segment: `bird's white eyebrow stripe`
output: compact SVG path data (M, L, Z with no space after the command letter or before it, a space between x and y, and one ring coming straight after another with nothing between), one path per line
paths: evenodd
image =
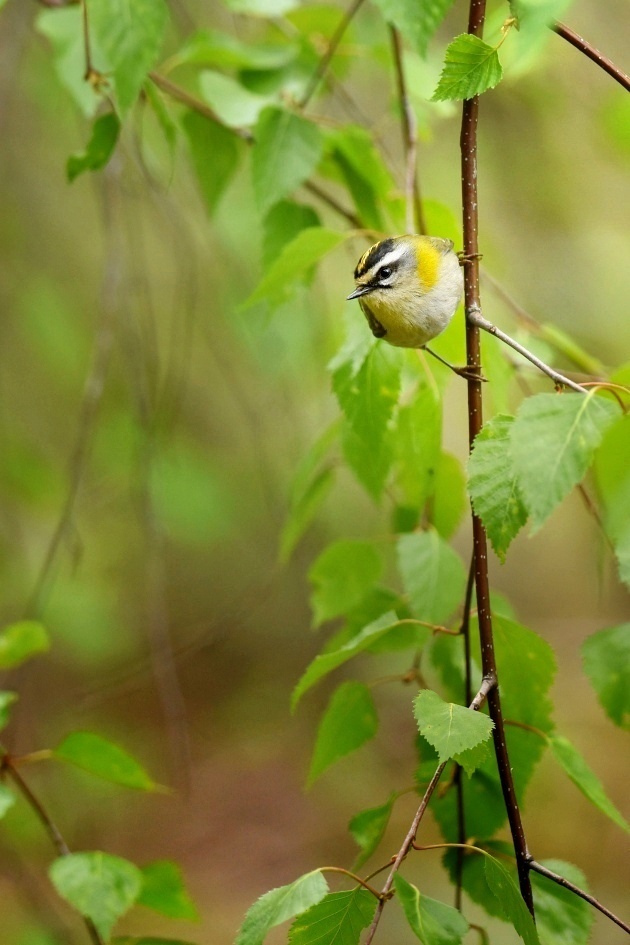
M375 263L372 268L378 271L381 267L389 265L400 260L406 251L406 247L402 246L391 251Z

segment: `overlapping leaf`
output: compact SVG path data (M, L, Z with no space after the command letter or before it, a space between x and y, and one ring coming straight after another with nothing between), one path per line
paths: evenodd
M378 717L372 696L368 687L358 681L348 681L341 684L333 695L320 722L317 735L307 782L308 787L333 763L359 748L375 735L378 727Z
M159 787L150 777L142 766L125 751L115 744L95 733L84 731L77 731L66 736L53 752L54 757L83 769L100 778L128 787L146 791L154 791Z
M422 894L398 872L394 881L396 893L411 929L424 945L460 945L470 926L458 909Z
M236 939L235 945L262 945L270 929L304 912L324 898L328 891L328 884L318 869L302 876L290 884L269 891L253 904L248 911Z
M460 705L445 702L438 694L431 690L425 689L420 692L414 702L414 712L420 733L437 751L441 763L479 745L489 739L494 725L490 718L484 714Z
M630 622L600 631L587 638L582 647L582 656L584 668L597 694L600 703L611 720L620 727L630 730Z
M336 945L358 945L362 930L368 926L373 918L377 903L375 896L361 887L353 890L330 893L297 918L290 929L289 938L289 945L321 945L325 941Z
M434 528L423 531L402 535L399 539L397 548L399 567L413 614L417 619L441 625L451 616L461 602L464 592L466 578L462 561L453 549L443 540Z

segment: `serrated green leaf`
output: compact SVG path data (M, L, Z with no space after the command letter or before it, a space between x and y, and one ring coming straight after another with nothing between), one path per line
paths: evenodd
M453 760L464 769L469 778L472 777L473 773L485 763L490 756L490 742L486 741L453 756Z
M369 688L357 681L348 681L341 684L333 695L320 722L307 781L308 788L332 764L359 748L369 740L375 736L378 726L378 716Z
M547 736L554 757L568 776L589 801L595 805L601 812L625 831L630 833L630 825L608 797L600 780L590 768L581 754L565 737L555 736Z
M458 909L421 894L417 887L405 880L401 874L397 873L394 880L395 890L411 929L424 945L460 945L469 927L468 923Z
M394 183L377 150L374 145L372 137L366 129L352 125L347 125L342 129L334 132L328 139L332 159L339 169L352 197L360 219L364 225L378 230L383 228L381 204L394 188Z
M286 200L278 202L269 212L263 223L262 259L264 268L268 269L284 248L288 244L302 231L306 229L320 227L320 220L316 212L311 207Z
M514 467L523 499L532 519L532 531L538 530L556 507L585 474L606 430L620 416L620 408L615 402L603 399L592 392L583 396L575 394L539 394L525 399L520 407L512 427L510 441Z
M401 362L396 352L384 345L378 345L368 351L359 369L355 372L348 362L333 372L333 387L341 408L355 433L368 444L376 447L384 437L399 395Z
M496 86L502 78L503 72L499 59L497 49L487 44L477 36L466 33L458 36L447 46L443 69L436 89L432 97L432 101L459 100L470 99Z
M393 433L385 427L379 440L373 443L359 435L348 420L344 418L341 441L343 456L348 465L358 480L375 502L380 500L393 460Z
M234 945L261 945L270 929L304 912L324 898L328 891L328 884L319 870L315 870L298 878L294 882L267 892L249 908Z
M109 161L114 151L118 139L120 128L120 121L115 113L111 112L98 117L93 125L91 137L84 151L70 156L67 162L67 175L69 182L73 181L82 173L88 170L93 171L102 169Z
M158 787L141 765L120 747L95 733L77 731L66 736L53 752L53 756L59 760L75 765L103 779L128 787L146 791L155 791Z
M182 118L182 125L188 141L193 166L196 172L197 180L209 213L213 213L222 195L238 167L238 162L243 144L229 130L193 111L187 111Z
M315 626L349 611L360 603L377 581L382 571L382 559L373 545L367 542L343 540L329 545L316 560L309 571L309 579L313 587L310 601L314 616L313 621Z
M287 110L271 106L261 112L255 131L255 142L252 155L252 168L254 192L260 213L264 216L275 203L289 195L302 184L315 168L322 154L323 144L322 135L316 125Z
M421 56L426 56L428 45L430 40L445 17L454 0L427 0L420 4L413 0L373 0L381 12L384 18L398 29L404 37L410 41Z
M377 343L376 338L369 331L365 331L365 324L364 319L358 317L354 306L347 305L343 314L344 330L344 341L341 347L327 365L327 370L334 376L341 368L346 368L351 377L355 377L364 363L369 354Z
M13 805L16 799L14 794L6 785L0 782L0 820Z
M105 57L105 62L94 59L97 68L112 75L120 111L124 115L134 103L150 70L159 55L169 18L169 9L164 0L90 0L89 9L90 34Z
M284 246L280 254L272 263L257 287L243 304L244 308L260 302L265 302L276 307L286 299L296 283L303 279L306 273L328 253L345 240L345 235L320 226L305 228L290 242Z
M336 945L358 945L361 931L369 925L373 918L377 903L375 896L365 889L360 887L353 890L331 893L297 918L290 929L289 938L289 945L321 945L325 941Z
M530 874L533 888L538 934L542 945L588 945L595 914L589 904L571 891L531 870ZM583 872L572 864L555 860L542 860L540 864L564 877L575 885L588 892L588 885Z
M441 763L472 748L489 739L494 725L490 718L484 714L460 705L445 702L438 694L431 690L426 689L420 691L414 702L414 713L420 733L437 751Z
M465 589L466 577L462 561L453 549L443 540L435 529L431 528L425 531L402 535L397 542L398 562L406 594L409 598L413 615L418 619L434 624L443 624L452 614L461 602Z
M440 454L442 427L442 412L439 394L435 387L428 385L421 385L412 400L399 409L396 428L396 483L403 493L404 501L410 505L422 509L434 492L437 479L437 470Z
M85 48L82 25L82 10L79 4L73 4L56 9L41 10L36 17L36 30L48 40L52 47L55 71L61 84L68 92L85 117L93 117L103 98L95 90L91 83L85 81ZM94 47L94 38L91 36L91 46ZM99 50L93 50L97 56Z
M514 418L506 415L498 415L486 423L474 442L473 450L469 459L469 489L475 513L481 518L495 553L503 562L510 543L526 522L527 512L522 500L510 448L510 439Z
M181 868L177 863L166 860L157 860L141 868L143 883L141 891L137 899L137 903L145 906L169 918L196 921L200 918L194 903L186 889Z
M448 539L455 533L468 507L468 502L466 488L466 478L462 464L456 457L449 453L443 451L438 457L434 491L430 504L430 520L443 539Z
M10 708L18 700L18 694L11 691L2 690L0 693L0 731L8 724L10 717Z
M353 865L353 871L357 870L366 862L379 846L390 819L396 794L391 794L385 804L359 812L351 818L348 828L353 838L359 847L360 852Z
M513 925L520 938L528 945L540 945L540 941L532 918L518 889L509 873L501 863L490 855L485 855L484 860L485 877L488 887L495 898L505 919Z
M322 678L358 654L365 651L370 645L390 631L399 622L395 612L389 611L372 622L349 641L338 649L318 655L309 665L293 691L291 703L293 711L304 693Z
M253 93L246 88L237 80L220 72L204 71L199 80L199 86L202 99L210 106L223 125L234 128L240 128L253 125L257 122L261 112L271 104L271 97Z
M15 668L37 654L45 652L49 649L49 637L43 625L37 621L31 620L20 620L3 628L0 632L0 669L10 669Z
M614 546L621 580L630 588L630 415L625 415L620 421L611 426L605 435L601 444L595 455L594 468L598 491L603 505L604 526L607 534Z
M99 851L70 854L56 859L49 868L49 876L58 893L84 916L90 919L104 938L108 940L115 922L130 909L135 902L142 887L142 875L139 869L128 860Z
M625 623L596 633L587 638L582 646L582 657L584 669L592 684L602 708L614 723L624 729L630 730L630 623Z

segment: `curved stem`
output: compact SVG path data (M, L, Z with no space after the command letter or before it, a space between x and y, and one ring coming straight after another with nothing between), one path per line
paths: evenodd
M319 871L323 873L328 872L337 873L348 876L371 893L376 899L381 900L382 894L380 893L365 880L360 877L356 874L344 868L332 866L326 866L324 867L320 867Z
M551 28L560 36L580 51L586 56L594 62L624 88L630 92L630 77L599 51L586 40L566 25L560 22L556 22Z

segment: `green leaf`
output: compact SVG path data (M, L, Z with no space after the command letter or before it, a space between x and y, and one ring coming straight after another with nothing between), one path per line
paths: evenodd
M320 220L316 212L311 207L286 200L278 202L269 212L263 223L263 236L262 249L263 265L266 271L279 256L284 247L288 244L302 231L306 229L320 227Z
M522 897L511 876L502 864L492 856L486 855L484 859L485 876L488 887L498 903L500 912L513 926L525 945L540 945L540 941L532 918Z
M433 101L457 100L470 99L496 86L502 78L503 71L499 59L497 49L483 42L479 37L466 33L458 36L447 46L443 69L436 89L432 97Z
M192 162L208 212L212 214L236 170L243 145L234 134L219 124L193 111L187 111L182 118L182 125L188 141Z
M399 409L395 436L397 459L396 483L403 493L404 501L410 505L422 509L434 492L440 455L442 428L442 417L441 402L438 391L433 386L422 384L411 401Z
M166 103L165 96L151 80L147 80L143 86L143 91L167 143L171 160L173 162L175 149L177 141L177 127L171 115L169 108Z
M189 36L181 47L169 59L171 69L184 64L198 65L223 69L252 70L275 70L287 65L296 55L295 47L287 43L261 43L245 42L230 34L215 30L199 30Z
M360 653L365 651L370 645L390 631L399 622L395 612L389 611L372 622L349 641L338 649L318 655L309 665L296 686L292 695L291 705L294 710L302 696L316 683L326 675Z
M587 638L582 646L582 656L584 669L596 691L600 704L610 719L617 725L630 731L630 622L600 631Z
M279 201L290 194L303 183L315 168L321 156L323 144L321 134L316 125L287 110L271 106L261 113L255 132L255 142L252 155L252 167L254 191L259 210L263 216Z
M349 305L344 310L343 317L345 332L343 344L327 365L327 369L333 376L344 367L353 379L358 373L370 353L376 347L377 342L371 332L365 330L365 322L363 318L359 318L353 306Z
M115 922L130 909L136 900L142 888L142 874L134 864L122 858L98 851L66 855L55 860L49 868L49 876L58 893L85 917L90 918L103 938L108 939Z
M141 868L143 879L143 886L136 902L170 918L194 921L199 920L199 915L194 903L186 889L181 868L177 863L166 860L159 860L151 863Z
M209 104L223 124L233 128L246 127L256 123L262 111L270 105L271 99L267 96L258 95L251 92L235 79L217 72L206 71L201 76L199 82L201 96L205 102Z
M85 151L71 155L67 162L67 175L69 182L73 181L82 173L87 170L96 171L104 167L109 161L113 153L118 139L120 128L120 121L115 113L109 112L97 118L93 125L91 137L86 147Z
M377 903L375 896L365 889L360 887L353 890L330 893L323 899L298 917L291 927L288 941L290 945L321 945L334 942L334 945L358 945L361 933L372 921Z
M626 832L630 832L630 826L606 794L603 785L578 751L567 739L561 736L549 736L548 739L553 755L568 776L589 801L595 805L601 812Z
M468 923L459 910L439 901L423 895L398 872L394 880L395 890L411 929L424 945L460 945L469 927Z
M469 489L475 513L481 518L495 553L503 562L509 545L526 521L527 512L522 500L515 472L510 445L510 438L514 417L498 414L485 425L475 440L473 450L469 460Z
M162 0L90 0L89 7L90 33L107 61L101 62L95 57L96 67L105 72L112 71L120 113L125 114L137 98L148 73L158 58L169 18L168 5Z
M280 542L280 561L284 563L289 559L295 547L315 516L318 510L329 493L334 481L334 471L330 469L325 469L310 483L306 490L292 506L288 517L282 530Z
M594 921L595 913L588 903L569 890L531 870L530 874L534 894L537 928L542 945L587 945L590 939L590 932ZM572 864L554 860L541 860L542 865L564 877L578 887L588 892L588 885L583 872Z
M341 441L343 456L347 464L358 480L375 502L380 500L393 460L393 436L391 431L385 428L377 442L372 443L357 433L348 420L344 418Z
M441 763L472 748L489 739L494 725L490 718L484 714L454 703L447 703L434 691L426 689L420 691L414 702L414 713L420 733L437 751Z
M270 929L304 912L324 898L328 891L328 884L318 869L302 876L290 884L272 890L264 895L249 908L234 945L261 945Z
M615 549L621 580L630 588L630 415L626 415L608 430L595 456L594 468L598 491L603 504L605 530Z
M353 816L349 824L349 831L361 850L353 865L353 871L357 870L366 862L379 846L388 824L397 795L393 793L386 802L382 805L362 811Z
M17 667L32 657L49 649L49 638L47 632L42 624L33 620L21 620L5 627L0 633L0 669L11 669Z
M18 694L11 691L2 690L0 693L0 730L4 729L8 723L10 718L10 708L18 700Z
M4 784L0 782L0 820L7 812L15 802L16 798L12 791Z
M402 535L397 543L398 562L405 590L409 598L413 615L418 619L434 624L443 624L459 605L464 595L466 577L461 559L441 537L435 529L431 528L425 531Z
M399 29L403 36L411 42L421 56L426 56L429 42L453 4L453 0L427 0L420 4L413 0L373 0L385 19Z
M52 46L55 70L61 84L70 94L76 104L85 117L92 117L103 100L91 84L85 80L85 48L83 34L82 11L80 4L74 4L55 9L41 10L36 19L36 30L45 37ZM90 38L94 54L98 55L93 37Z
M125 751L106 739L94 733L77 731L68 735L52 753L55 758L70 763L106 780L128 787L146 791L155 791L159 786L151 779L142 766Z
M382 229L383 223L381 208L382 201L394 190L394 182L373 142L372 136L366 129L352 125L347 125L329 136L329 143L332 159L338 168L352 197L360 219L365 226Z
M442 538L448 539L455 533L468 507L468 501L466 489L466 479L462 465L456 457L446 452L442 452L438 458L435 482L435 489L430 505L430 520Z
M378 727L378 718L370 690L360 682L348 681L341 684L334 693L320 722L307 782L308 788L332 764L341 758L358 749L375 735Z
M276 307L288 297L295 284L304 278L305 274L328 253L346 239L345 235L320 226L304 228L290 243L286 244L267 270L258 286L244 302L243 308L264 301Z
M521 405L513 425L510 441L514 467L525 504L532 518L533 531L538 530L558 504L583 477L606 430L618 418L620 409L616 403L597 396L592 392L583 396L575 394L539 394L525 399Z
M490 758L490 742L486 741L455 755L453 758L465 771L469 778L472 777L473 773L483 765Z
M265 17L280 17L292 10L298 5L299 0L225 0L226 6L235 13L253 16Z
M518 18L518 26L519 32L525 40L528 46L538 42L546 37L553 22L561 17L573 0L510 0L511 15Z
M332 544L325 549L316 560L309 571L309 579L314 588L311 597L314 625L318 626L324 622L348 611L360 603L377 581L382 571L382 562L380 556L372 544L359 541L342 540Z

